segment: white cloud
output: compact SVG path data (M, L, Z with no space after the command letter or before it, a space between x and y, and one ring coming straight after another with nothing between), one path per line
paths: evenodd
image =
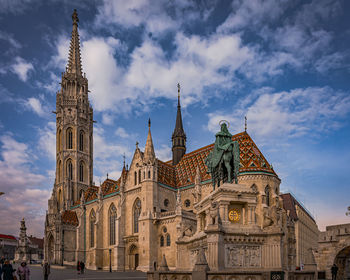
M27 80L29 71L34 69L33 65L31 63L27 62L22 58L20 57L16 57L15 59L15 63L12 65L11 70L16 74L17 74L20 79L24 82Z
M172 158L171 149L171 147L167 145L163 144L162 143L161 147L155 150L156 157L163 161L166 161Z
M13 35L6 32L0 30L0 40L2 40L7 41L10 45L16 49L17 49L21 48L21 44L15 39L14 39Z
M208 129L213 132L217 131L219 121L225 119L230 122L232 128L238 128L238 132L242 131L244 116L247 115L248 121L248 130L258 137L260 141L278 139L282 137L297 137L309 133L309 135L316 135L321 132L326 132L334 129L340 126L338 119L344 117L350 113L350 99L349 95L343 92L338 92L328 87L318 88L317 86L303 89L295 89L288 92L286 91L272 93L270 89L265 89L261 92L249 95L234 109L234 113L209 113Z
M240 0L236 1L232 1L232 12L227 18L224 23L220 25L217 29L220 32L228 32L239 29L256 27L259 26L261 27L262 23L269 23L278 18L282 14L284 10L288 8L288 0L253 0L247 1Z
M56 123L54 122L49 122L44 128L40 128L38 129L39 135L39 146L41 151L44 155L48 156L49 159L54 160L56 159Z
M26 107L34 112L41 117L45 116L47 114L46 110L44 110L43 106L40 100L34 97L32 97L25 100L25 103L24 103Z
M136 136L136 134L132 134L127 132L123 127L118 127L115 132L115 135L122 138L127 139L134 139Z
M124 154L128 157L132 156L132 154L129 150L127 146L120 144L112 143L106 140L104 136L105 132L103 128L99 126L95 126L94 129L94 165L98 175L102 175L103 179L106 171L110 174L118 175L122 167L123 162L122 158ZM95 176L95 179L100 177ZM114 179L118 179L116 176Z
M35 156L27 144L16 141L11 135L7 134L0 137L1 147L0 173L1 189L6 194L1 197L0 218L0 223L6 232L2 233L18 234L19 226L19 221L24 217L31 221L33 233L42 235L43 215L43 210L47 204L49 193L47 190L42 190L38 188L46 179L46 177L34 171L32 166Z

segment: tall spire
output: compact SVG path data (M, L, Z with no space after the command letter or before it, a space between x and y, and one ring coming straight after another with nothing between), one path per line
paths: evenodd
M66 72L71 73L77 74L78 75L82 75L81 55L80 52L80 42L78 30L78 24L79 20L78 15L76 9L74 9L74 11L72 15L73 26L70 46L68 63Z
M173 165L176 165L181 159L185 153L186 151L186 135L183 128L180 100L180 85L179 82L177 86L178 88L178 102L177 111L176 122L174 131L172 135L172 143L173 161Z
M148 125L148 134L147 138L146 143L144 154L144 158L146 162L150 160L153 161L151 160L155 159L155 155L153 143L151 133L151 121L149 118Z

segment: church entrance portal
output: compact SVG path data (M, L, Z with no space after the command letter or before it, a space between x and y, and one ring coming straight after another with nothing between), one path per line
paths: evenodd
M133 244L134 245L131 245L129 252L129 269L132 270L136 270L139 265L139 255L137 246Z
M339 279L350 280L350 246L341 250L337 255L334 261L337 266L338 266L339 270L338 269L337 279Z
M51 263L55 262L54 261L54 239L52 235L51 234L48 240L48 261Z

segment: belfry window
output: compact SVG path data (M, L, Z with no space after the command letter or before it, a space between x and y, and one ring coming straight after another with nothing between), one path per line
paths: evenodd
M114 205L115 204L112 204L109 210L109 245L115 245L116 241L116 220L117 216L116 209Z
M79 135L79 150L82 151L83 151L84 147L84 133L82 130Z
M139 170L138 174L139 172L138 176L139 174L138 182L140 185L141 181L141 170Z
M80 162L79 169L79 181L84 182L84 163L82 162Z
M270 189L268 185L265 189L266 203L267 206L270 206Z
M72 180L73 178L73 165L71 160L68 160L67 163L67 175L68 179Z
M137 198L134 204L133 211L133 225L134 233L138 233L139 231L139 217L141 213L141 203L140 199Z
M171 242L170 238L170 234L167 234L166 237L166 246L170 246Z
M160 238L160 247L163 247L164 245L164 238L163 234Z
M94 247L95 243L95 234L94 227L96 220L96 218L94 210L92 210L90 214L90 247Z
M62 139L61 139L62 137L62 133L61 128L58 132L57 137L57 150L60 151L62 150Z
M72 149L73 147L73 132L71 128L67 129L66 141L67 149Z
M135 170L134 175L134 185L137 185L137 173Z

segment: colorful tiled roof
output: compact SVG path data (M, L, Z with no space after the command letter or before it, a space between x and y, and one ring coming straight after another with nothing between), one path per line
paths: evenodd
M97 195L99 187L95 186L91 186L86 190L85 195L85 200L86 202L89 201L96 199L97 199Z
M158 160L158 181L164 184L174 187L184 186L193 184L196 173L197 166L199 166L202 182L211 179L210 174L207 174L207 168L205 164L205 160L215 145L211 144L184 155L180 162L175 166L171 166L171 161L165 162ZM277 176L272 168L249 135L245 132L233 135L232 139L239 142L240 152L240 173L247 172L264 172L272 175Z
M14 236L10 235L0 234L0 239L7 239L16 241L17 240Z
M68 225L78 226L78 220L77 216L75 212L70 210L67 210L63 212L61 217L64 224L70 224Z

